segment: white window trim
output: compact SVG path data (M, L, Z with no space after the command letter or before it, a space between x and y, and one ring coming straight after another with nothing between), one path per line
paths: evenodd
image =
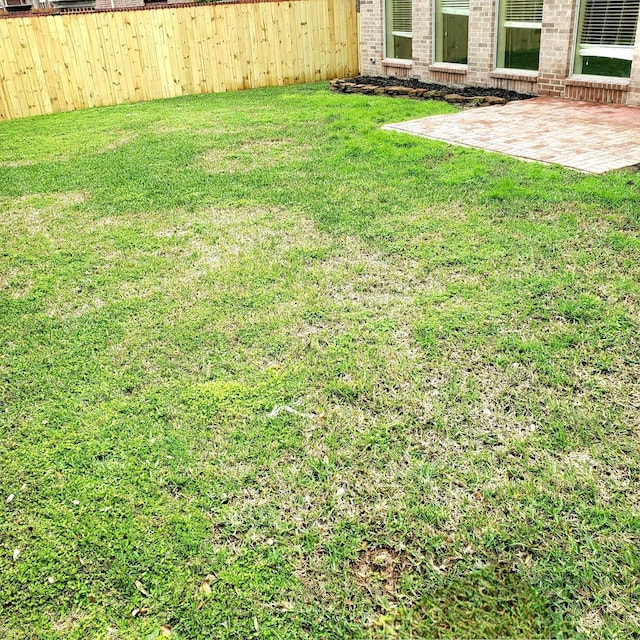
M583 57L588 56L612 58L631 61L633 60L634 47L630 45L578 45L579 55Z
M408 59L394 58L389 58L385 57L383 60L383 65L391 66L395 66L405 68L411 68L413 65L413 61Z
M505 21L504 26L506 28L531 29L542 29L542 22L535 22L513 21Z

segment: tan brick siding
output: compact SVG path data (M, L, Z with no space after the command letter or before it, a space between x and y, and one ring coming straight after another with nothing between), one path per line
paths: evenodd
M432 69L430 72L430 80L439 83L456 85L457 84L467 84L466 78L466 74L461 74L438 70Z
M101 10L115 8L127 8L144 6L144 0L113 0L113 5L111 0L96 0L95 4L95 8Z
M433 64L434 36L434 0L413 0L413 60L409 67L384 64L384 0L361 0L362 50L362 72L373 75L411 76L426 81L494 87L535 94L615 103L640 105L640 24L638 30L630 81L609 83L584 79L572 80L572 61L578 0L544 0L539 71L537 75L523 76L516 71L506 74L495 73L496 43L497 0L470 0L468 59L466 74L456 73Z
M138 8L142 7L165 6L168 4L178 4L193 3L195 0L168 0L158 1L154 3L153 0L146 2L143 0L95 0L94 9L102 11L102 10L119 9Z
M640 106L640 16L637 28L633 62L630 80L628 99L628 104Z
M489 73L494 69L495 53L495 41L496 3L489 0L469 0L469 32L468 55L468 68L467 83L479 86L489 86L490 82Z
M538 94L553 96L562 96L564 88L563 80L569 76L574 37L575 13L577 9L578 0L544 0L538 84Z
M366 74L375 75L384 74L381 62L384 57L384 36L383 13L383 4L384 0L360 0L361 30L361 43L362 72Z
M413 75L420 77L428 75L429 71L428 67L433 62L433 40L432 36L433 20L433 12L431 0L413 0L413 11L412 15L413 23Z

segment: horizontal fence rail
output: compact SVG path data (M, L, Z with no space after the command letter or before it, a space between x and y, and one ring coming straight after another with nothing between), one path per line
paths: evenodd
M18 17L0 20L0 120L160 98L317 81L333 77L355 75L358 70L357 19L354 0L290 0L247 3L192 5L143 10Z

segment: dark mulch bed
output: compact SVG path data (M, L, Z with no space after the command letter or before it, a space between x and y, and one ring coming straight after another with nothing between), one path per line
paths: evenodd
M385 87L390 86L403 86L415 89L420 89L444 91L457 94L466 97L473 97L494 96L503 98L508 101L512 101L529 99L535 97L533 94L525 94L497 88L481 87L461 85L451 85L422 82L416 79L408 78L387 77L375 76L358 76L353 78L345 78L344 81Z

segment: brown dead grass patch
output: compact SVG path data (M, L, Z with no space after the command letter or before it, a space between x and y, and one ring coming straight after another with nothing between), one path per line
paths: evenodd
M97 150L97 153L100 154L115 150L123 146L136 139L139 134L134 132L125 132L120 136L113 140L100 149Z
M47 242L54 242L56 233L55 228L64 220L65 216L73 215L72 209L86 200L89 196L84 192L63 192L50 194L29 194L2 202L2 220L0 224L4 225L11 230L11 237L18 246L24 242L39 242L42 238ZM25 295L32 289L34 282L34 267L28 261L20 267L15 267L0 269L0 290L7 290L12 298L19 298Z
M214 136L223 135L227 136L235 134L239 136L246 134L246 129L237 128L225 123L216 124L215 120L218 116L215 114L210 114L210 123L199 126L192 124L178 124L171 121L159 120L148 125L149 132L153 134L183 134L187 133L191 136L198 135Z
M52 628L58 633L68 633L77 629L82 620L86 616L80 610L73 610L65 616L52 620Z
M381 548L363 550L350 567L355 581L358 586L371 594L382 592L390 598L397 596L399 582L404 574L413 571L414 567L408 555L404 552L383 547Z
M25 232L37 233L42 230L43 224L53 219L59 218L65 208L73 207L86 201L88 197L88 193L80 192L66 192L41 194L37 193L24 195L7 201L3 206L3 224L14 226L19 224L24 226Z
M53 318L57 318L65 320L70 319L77 319L89 313L97 311L105 306L105 302L100 298L95 298L89 301L77 304L63 305L58 306L54 305L50 306L46 311L46 315Z
M18 161L6 161L0 162L0 167L13 168L20 168L25 167L34 166L39 163L37 161L23 160Z
M219 148L214 148L205 153L202 157L202 166L210 173L248 173L254 170L274 167L296 161L304 157L308 147L296 143L293 139L283 138L271 140L247 141L237 146L225 149Z

